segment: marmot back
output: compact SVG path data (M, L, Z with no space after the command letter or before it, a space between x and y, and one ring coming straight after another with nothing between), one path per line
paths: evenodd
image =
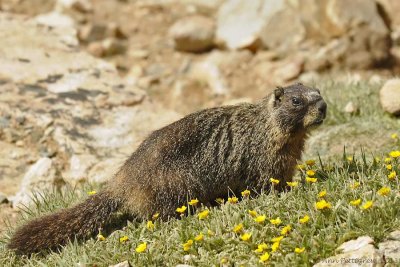
M300 160L308 130L313 127L322 123L326 115L326 104L322 98L318 89L309 88L300 83L283 88L279 88L256 104L242 104L208 109L191 114L178 121L152 133L129 158L101 193L72 208L36 219L16 231L9 244L10 248L24 254L28 254L46 249L55 249L72 238L84 238L90 235L103 225L114 211L121 210L141 219L147 219L157 212L163 220L176 216L175 207L187 204L187 199L198 198L202 203L211 204L219 197L225 197L229 194L238 194L246 188L258 192L269 190L269 178L273 177L280 180L278 190L283 190L287 181L291 181L297 161Z

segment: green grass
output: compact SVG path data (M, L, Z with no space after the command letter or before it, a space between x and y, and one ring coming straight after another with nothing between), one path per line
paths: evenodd
M259 243L266 242L270 247L266 250L271 256L267 263L273 266L308 266L335 254L335 249L343 242L364 235L369 235L377 242L384 240L389 232L400 228L400 184L399 177L393 180L388 179L389 172L383 160L390 150L399 150L399 143L390 138L390 134L399 128L399 121L385 114L380 110L377 100L377 87L365 85L340 85L328 84L322 89L329 106L329 115L325 125L313 133L310 142L317 147L308 148L306 155L310 158L316 159L316 165L312 167L316 172L317 182L313 184L304 182L305 175L304 171L299 171L295 178L301 182L289 192L280 194L274 193L257 196L253 194L236 204L227 203L211 209L208 218L200 220L196 214L188 215L179 220L172 220L168 222L155 221L155 229L151 231L146 226L146 222L129 222L127 226L110 234L103 242L91 239L83 243L71 242L59 253L51 253L45 256L34 255L30 258L19 257L6 249L6 244L13 229L0 240L0 266L75 266L79 263L86 266L106 266L127 260L134 266L173 266L183 263L195 266L252 266L263 265L258 261L261 254L254 251ZM62 193L52 193L46 194L23 212L23 219L20 223L45 213L69 206L86 197L88 187L83 190L66 190ZM360 116L350 116L341 111L348 99L356 101L361 106ZM343 154L343 146L348 142L361 139L367 144L374 145L374 149L348 149L348 155ZM286 225L291 225L292 231L285 236L276 252L271 252L271 239L280 235L280 231ZM331 208L320 210L315 209L315 203L321 199L317 194L325 189L328 193L324 199L331 204ZM242 241L239 235L231 230L240 223L244 225L244 232L253 234L249 241ZM195 241L188 252L183 251L183 244L200 233L204 233L204 240L199 242ZM255 222L253 217L249 215L248 210L254 210L260 215L266 215L267 220L262 224ZM135 248L142 242L147 242L147 250L143 253L136 253ZM382 196L376 192L383 187L391 187L390 195ZM400 158L391 160L395 172L400 173ZM270 224L269 220L278 217L282 220L282 224L278 226ZM363 201L359 207L350 206L349 202L359 198ZM299 224L299 219L306 215L311 218L307 224ZM373 206L365 211L361 207L367 201L373 201ZM304 247L305 251L299 255L294 252L295 247ZM350 188L356 181L362 185L355 189ZM119 237L128 236L127 242L120 242ZM340 146L340 153L335 152L334 145ZM317 151L324 155L320 161L317 156ZM347 158L351 155L355 155L351 162ZM376 155L381 158L379 162L375 160ZM376 134L380 140L374 140Z

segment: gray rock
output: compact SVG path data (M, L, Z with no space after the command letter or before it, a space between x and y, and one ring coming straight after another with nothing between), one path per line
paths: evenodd
M99 162L92 167L89 172L88 177L88 181L91 183L103 184L109 180L113 179L114 176L118 170L123 164L126 159L127 158L111 158L113 159L109 159Z
M380 90L380 102L383 109L387 112L394 115L400 115L400 79L391 79L386 82Z
M391 240L380 243L378 246L381 253L383 253L387 263L400 263L400 241L396 241Z
M391 232L388 237L388 239L393 240L395 240L400 241L400 230L396 230L396 231Z
M344 112L348 113L352 115L358 114L359 112L359 107L351 101L349 101L346 105L344 109Z
M215 27L214 20L204 16L196 15L183 18L174 23L169 30L169 34L173 40L175 49L179 51L192 52L201 52L206 51L212 48L214 44Z

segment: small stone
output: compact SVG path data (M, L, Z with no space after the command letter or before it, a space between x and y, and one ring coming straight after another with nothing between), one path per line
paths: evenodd
M0 193L0 204L7 203L8 203L8 200L6 195L1 192Z
M393 115L400 115L400 79L389 79L383 86L380 90L380 102L384 110L389 113Z
M400 241L400 230L395 230L397 231L392 232L389 234L388 239L393 240L395 240Z
M119 263L115 265L109 265L109 267L129 267L131 266L128 261L124 261L124 262Z
M122 54L126 52L127 48L126 44L121 41L114 38L108 38L102 41L102 46L104 50L104 56L110 56L115 55Z
M175 49L179 51L192 52L201 52L206 51L212 48L213 44L215 29L215 25L213 20L207 17L197 15L184 18L175 22L169 30L169 34L172 38L174 42Z
M351 101L347 103L344 109L344 112L348 113L352 115L358 114L359 112L359 107Z
M343 253L354 251L355 251L364 247L370 244L373 244L374 242L372 238L368 236L362 236L358 238L357 239L348 241L344 243L337 248L337 251L339 251Z
M91 42L87 47L87 51L92 55L96 57L102 57L105 53L103 46L101 42Z

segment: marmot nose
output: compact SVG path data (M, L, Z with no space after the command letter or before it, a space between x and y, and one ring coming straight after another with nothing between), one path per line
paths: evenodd
M318 110L323 116L324 119L326 116L327 105L324 100L321 100L317 102L316 105L316 106Z

